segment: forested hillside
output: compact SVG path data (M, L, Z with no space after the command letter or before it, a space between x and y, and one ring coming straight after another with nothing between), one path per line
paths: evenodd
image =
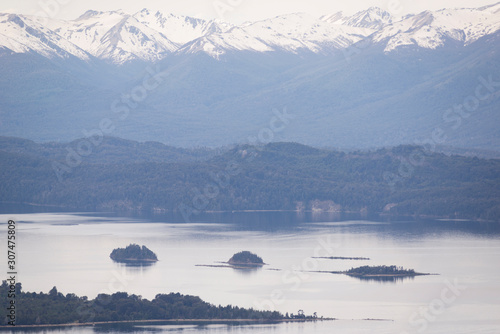
M158 161L152 152L149 158L140 157L135 163L132 150L137 151L138 144L120 148L122 159L115 158L111 161L109 155L95 153L81 157L80 163L71 165L66 157L56 154L41 156L35 146L32 150L13 150L6 140L0 152L0 201L45 204L92 210L165 210L180 211L187 219L194 213L207 210L314 210L437 216L444 217L500 220L500 160L452 156L424 151L422 147L405 146L368 152L354 152L348 153L310 147L293 143L274 143L263 146L238 146L202 160L191 157L177 162Z

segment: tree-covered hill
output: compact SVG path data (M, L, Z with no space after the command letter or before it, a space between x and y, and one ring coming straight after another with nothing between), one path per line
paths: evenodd
M109 162L108 157L96 155L82 156L79 164L69 165L67 159L51 155L43 157L26 150L17 151L5 146L0 149L0 201L56 205L89 210L178 210L188 219L195 213L206 210L313 210L436 216L441 217L500 220L500 160L447 155L426 150L416 146L404 146L367 152L344 152L315 148L293 143L273 143L263 146L243 145L228 149L208 159L171 162L134 158L126 149L122 149L123 163Z

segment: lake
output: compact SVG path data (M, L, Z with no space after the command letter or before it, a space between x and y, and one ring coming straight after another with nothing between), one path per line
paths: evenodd
M1 228L6 231L8 218L17 221L18 278L24 291L47 292L55 285L62 294L73 293L94 298L97 294L124 291L150 299L159 293L176 292L199 296L211 304L270 309L296 314L300 309L309 314L340 319L335 321L238 326L234 325L129 326L69 328L39 331L53 333L174 333L271 333L275 334L316 333L498 333L500 326L500 224L496 222L364 218L327 213L259 212L208 213L194 217L189 224L174 214L154 215L137 215L102 213L55 212L51 209L4 208L0 217ZM340 271L364 265L395 265L437 275L416 277L403 280L382 282L326 273L315 273L310 271ZM114 263L108 256L114 248L126 246L131 243L145 245L156 253L160 261L148 267L131 267ZM249 250L261 256L268 265L252 271L197 266L227 261L235 252ZM367 257L371 260L337 260L313 258L329 256L350 257ZM6 233L1 232L1 246L6 250ZM1 264L1 272L7 275L6 258Z

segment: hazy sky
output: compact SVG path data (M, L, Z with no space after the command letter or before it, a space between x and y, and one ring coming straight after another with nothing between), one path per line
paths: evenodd
M253 21L293 12L305 12L317 16L343 11L349 14L373 6L377 6L389 11L394 15L401 15L409 13L416 13L428 9L434 10L443 8L470 7L477 7L495 3L499 0L348 0L143 0L137 1L121 0L0 0L0 12L12 12L26 14L43 14L50 17L65 19L74 19L89 9L99 10L103 11L121 9L129 13L133 13L143 8L158 9L164 12L207 18L217 18L236 23L244 21Z

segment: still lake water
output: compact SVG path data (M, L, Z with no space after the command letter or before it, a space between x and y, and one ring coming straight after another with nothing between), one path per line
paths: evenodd
M274 212L207 214L193 218L193 223L184 223L181 218L173 215L135 216L100 213L92 213L7 211L4 207L0 222L5 231L8 219L17 220L18 278L25 291L48 292L54 285L62 294L73 293L94 298L97 294L124 291L150 299L159 293L177 292L199 296L211 304L234 305L294 313L301 309L307 314L317 312L319 316L334 317L341 320L311 323L244 326L213 325L205 326L188 325L184 326L91 327L44 330L38 333L248 333L284 334L311 333L500 333L500 223L432 220L373 221L328 214L299 214L288 212ZM363 265L396 265L438 275L417 277L395 282L363 281L349 276L320 273L308 273L303 271L339 271ZM111 250L131 243L145 244L156 253L160 261L150 267L128 267L114 263L109 257ZM249 271L195 266L215 264L219 261L227 261L236 251L247 250L257 253L268 265L259 270ZM314 259L315 256L369 257L370 261ZM1 246L6 250L6 233L1 233ZM5 258L0 267L2 274L7 272ZM370 318L387 321L366 321Z

